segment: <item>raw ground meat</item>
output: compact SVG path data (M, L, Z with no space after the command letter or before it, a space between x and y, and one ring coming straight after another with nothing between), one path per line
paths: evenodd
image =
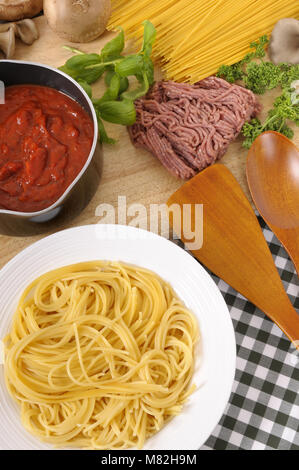
M147 95L135 102L137 117L136 123L129 127L129 133L134 146L145 148L155 155L172 174L183 179L189 179L197 173L218 160L224 155L229 144L236 139L241 130L244 123L256 115L260 110L260 106L254 94L250 91L240 86L230 84L222 79L212 76L193 85L168 81L156 82Z

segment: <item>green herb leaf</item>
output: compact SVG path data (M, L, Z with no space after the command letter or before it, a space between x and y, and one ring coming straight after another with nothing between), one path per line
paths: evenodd
M108 88L110 85L111 80L114 74L115 74L114 67L110 66L107 66L107 68L105 76L105 83Z
M279 64L279 66L282 72L283 72L281 78L281 84L282 88L286 89L291 87L292 82L299 80L299 64L289 65L291 64L287 64L281 63L283 64Z
M247 65L246 74L244 78L245 87L257 94L263 94L267 91L277 87L281 82L281 73L280 68L275 65L271 62L266 62L259 64L255 62L252 62Z
M126 57L121 61L117 62L115 65L115 72L121 77L126 77L142 73L144 64L143 57L139 55L133 54L135 55L130 55Z
M101 61L101 57L97 54L82 54L80 55L76 55L69 59L66 63L66 65L69 69L74 70L79 70L88 66L100 63Z
M70 76L76 80L76 79L78 75L78 71L75 71L70 69L65 65L62 66L58 69Z
M255 49L255 51L252 57L259 58L263 58L265 55L265 47L268 43L269 41L267 35L262 35L257 42L252 42L250 45L251 48Z
M99 132L99 139L101 143L114 144L116 143L115 139L110 138L107 134L103 123L98 112L97 113L97 117Z
M234 64L230 65L221 65L216 75L226 80L231 83L234 83L239 80L245 80L247 76L248 70L249 65L248 65L246 69L246 64L249 64L252 66L253 59L262 59L265 55L265 47L269 41L266 35L264 35L256 42L252 42L249 46L255 50L246 54L242 60ZM254 79L248 79L248 88L250 88L250 84L254 83ZM263 63L263 61L261 65L259 62L258 67L260 67Z
M133 102L129 100L123 100L118 102L116 101L106 101L98 105L98 109L103 120L117 124L120 124L128 126L134 124L136 120L136 112L135 107Z
M77 74L78 79L80 79L87 82L89 84L95 83L103 74L105 70L105 67L97 67L99 68L89 69L83 69L78 71Z
M149 88L149 84L147 76L147 75L144 71L143 76L143 81L140 87L139 87L134 90L125 92L126 93L122 93L122 99L134 101L139 98L145 95L147 92Z
M263 132L271 130L284 134L287 138L292 138L294 134L293 130L287 125L287 120L293 121L299 127L299 105L293 105L290 92L285 89L282 94L275 99L273 109L269 110L267 117L264 123L262 123L257 119L253 119L249 122L244 124L242 129L242 133L246 138L243 143L244 148L250 148L254 140Z
M120 81L119 89L119 93L120 95L125 91L127 90L129 86L129 82L127 78L128 77L119 77ZM111 70L108 70L105 76L105 82L107 87L109 87L113 76L115 75L115 73L113 69L109 69Z
M243 64L244 63L240 62L237 63L230 66L225 65L221 65L216 75L222 78L230 83L234 83L239 80L242 80L244 75L243 72L242 68Z
M150 87L154 82L154 66L152 61L150 57L144 57L144 70L147 76L147 79Z
M245 138L242 146L249 148L257 137L264 131L273 130L281 133L291 139L294 133L287 123L292 120L299 127L299 103L294 95L291 85L294 81L299 80L299 64L296 65L283 63L275 65L271 62L262 60L265 55L265 47L268 42L267 36L262 36L258 41L250 44L254 51L249 53L239 62L230 66L222 65L219 69L217 75L232 83L238 80L243 80L245 87L257 94L263 94L267 91L280 86L282 89L282 93L274 102L273 109L269 110L267 117L262 124L258 119L253 119L249 122L245 123L242 129L242 133Z
M75 54L85 54L85 53L78 49L73 47L64 45L63 48Z
M113 73L115 74L111 77L109 88L108 88L111 98L112 99L116 100L118 96L120 87L120 77L117 73Z
M156 36L156 30L154 26L150 21L146 20L143 23L144 27L144 31L142 48L141 51L144 55L148 57L151 55L152 49Z
M124 92L129 88L129 81L127 77L120 77L120 84L119 93L120 95Z
M114 60L120 57L120 55L124 48L124 32L122 28L118 28L120 29L120 33L118 35L105 45L101 51L101 57L103 62Z
M119 94L120 84L120 77L114 72L112 76L111 77L109 87L103 95L101 99L93 100L93 105L98 106L102 103L106 101L112 101L117 99Z
M78 82L85 91L89 97L90 98L92 98L92 89L91 87L86 81L79 79Z
M136 112L134 104L134 100L146 94L150 86L154 81L154 67L150 56L155 38L156 34L155 27L148 21L144 21L144 35L142 49L139 53L126 56L121 55L124 48L124 33L121 27L119 34L102 48L101 55L95 54L86 54L78 50L66 46L66 49L77 54L67 61L60 69L71 76L80 83L91 98L96 112L99 125L100 137L101 142L114 143L115 141L107 136L103 122L103 120L118 124L127 125L132 125L136 120ZM104 73L107 89L101 98L92 98L92 90L90 85L98 80ZM128 76L135 76L139 82L140 86L130 91Z

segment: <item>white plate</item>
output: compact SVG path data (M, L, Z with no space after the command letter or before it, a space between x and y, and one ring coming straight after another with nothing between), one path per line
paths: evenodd
M194 383L200 387L190 398L182 413L171 421L158 433L147 441L144 449L165 450L196 450L202 445L212 432L222 415L229 398L235 373L236 348L234 331L228 310L220 292L212 279L196 260L183 250L173 243L152 233L128 226L106 225L89 225L66 230L47 237L27 248L10 261L0 272L0 338L3 338L10 328L12 317L20 295L26 286L38 276L50 270L66 265L83 261L101 259L123 261L151 269L171 284L179 296L197 317L202 337L201 351L197 351ZM0 368L0 448L4 450L9 449L51 449L49 445L42 443L25 431L21 424L18 406L13 402L6 389L3 374L3 364Z

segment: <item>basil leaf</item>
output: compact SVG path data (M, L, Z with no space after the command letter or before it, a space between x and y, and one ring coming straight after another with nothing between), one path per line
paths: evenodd
M144 70L147 76L148 81L150 86L154 83L154 66L152 61L150 57L144 57Z
M78 72L78 77L82 80L86 81L89 84L91 84L97 81L103 74L105 70L105 67L100 68L99 66L98 68L90 69L83 69Z
M138 73L142 73L143 69L143 58L141 55L133 54L135 55L131 55L124 58L120 61L115 64L115 72L121 77L125 77L138 74Z
M76 71L69 69L66 65L62 65L64 66L59 67L59 71L60 70L73 78L74 78L75 80L78 75L78 71Z
M105 67L102 68L86 69L83 68L74 70L73 69L69 69L66 65L59 67L59 69L74 79L78 81L80 80L84 81L89 84L91 84L95 82L101 77L105 70Z
M107 67L107 71L105 75L105 83L108 88L110 85L111 80L114 74L115 74L114 67L108 66Z
M116 143L116 141L108 136L105 129L104 125L100 117L100 115L97 109L96 108L96 113L97 117L99 132L99 140L101 143L114 144Z
M114 139L109 138L104 127L103 120L110 122L130 126L136 121L136 113L134 101L147 93L154 80L154 69L152 61L150 57L156 34L156 31L152 23L145 21L142 49L139 53L126 56L121 55L124 48L124 30L120 28L120 33L104 46L100 54L86 54L77 49L65 46L66 49L76 54L70 59L59 69L72 77L81 85L92 100L95 110L97 116L101 142L111 143L115 143ZM107 89L100 99L96 99L92 98L92 89L90 85L98 80L104 73ZM135 76L139 83L134 90L129 91L129 76Z
M144 28L143 42L141 52L148 57L151 55L152 49L156 36L156 30L154 26L150 21L146 20L143 22Z
M141 86L136 89L122 94L122 99L129 100L133 101L143 96L148 92L149 86L148 78L146 73L144 71L143 77L143 81L141 85Z
M111 78L109 87L100 99L96 100L93 100L93 105L98 106L102 103L108 101L113 101L117 99L119 94L120 86L120 78L115 72Z
M127 78L128 77L118 77L120 78L120 82L119 93L120 94L127 90L129 86L129 82ZM109 69L108 70L105 76L105 83L109 88L112 77L115 75L114 68L112 69L113 68Z
M101 61L101 57L97 54L79 54L81 55L76 55L72 57L66 62L66 66L70 69L72 70L76 70L84 68L90 65L94 65L100 63Z
M120 77L120 83L119 94L121 94L126 91L129 87L129 81L127 77Z
M92 98L92 89L90 85L85 81L80 79L78 79L78 82L87 94L90 97L88 98Z
M114 124L130 125L134 124L136 120L136 112L134 104L131 100L125 100L119 101L108 101L99 104L98 109L100 113L101 118L109 122L116 123Z
M120 87L120 79L119 75L115 73L111 78L109 88L108 88L111 98L112 99L116 100L118 96Z
M125 41L124 36L124 32L122 28L118 28L120 29L120 33L118 35L105 45L101 51L101 57L103 62L117 59L120 55L124 48Z

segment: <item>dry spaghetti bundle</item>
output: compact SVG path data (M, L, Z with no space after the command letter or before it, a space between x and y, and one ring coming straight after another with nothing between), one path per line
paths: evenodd
M286 17L299 18L299 2L295 0L246 0L240 1L228 0L112 0L113 10L108 29L113 29L117 26L122 26L129 37L135 38L138 43L142 39L142 21L149 19L157 29L157 39L154 47L153 56L162 66L165 78L181 82L187 81L194 83L206 77L215 73L222 64L230 65L242 59L249 50L249 43L266 34L270 34L275 23L280 19Z
M6 338L5 373L7 387L14 399L20 404L22 423L28 431L42 440L58 446L71 446L95 449L119 449L134 446L142 447L146 439L159 430L170 417L180 413L183 404L193 389L190 384L194 366L194 347L198 334L197 324L194 317L177 297L170 286L153 273L144 269L117 263L99 262L77 264L56 270L42 276L31 284L22 295L15 315L10 333Z

